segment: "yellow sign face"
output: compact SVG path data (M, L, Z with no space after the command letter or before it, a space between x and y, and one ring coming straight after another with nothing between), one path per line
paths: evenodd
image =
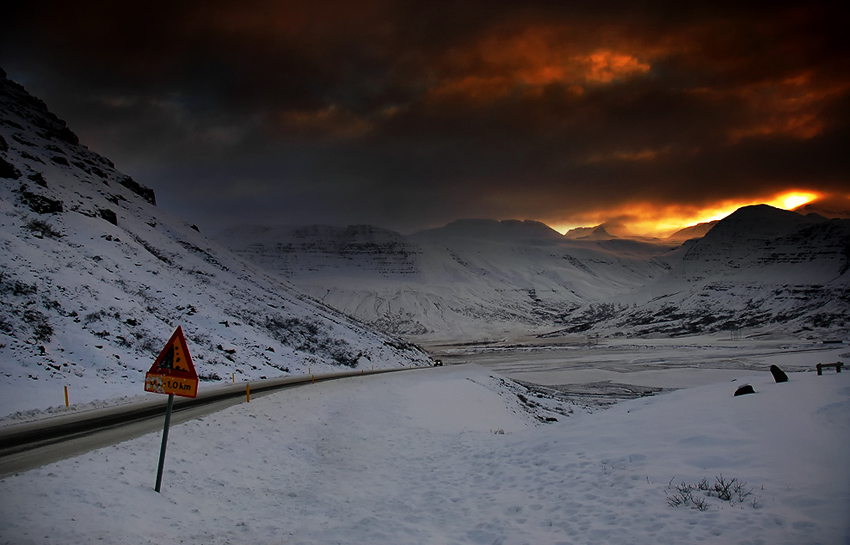
M182 327L178 327L146 375L145 380L145 391L157 393L170 394L193 398L197 396L198 377L187 348L185 338L182 331Z

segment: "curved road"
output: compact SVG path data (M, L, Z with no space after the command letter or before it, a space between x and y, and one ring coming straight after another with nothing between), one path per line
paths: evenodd
M99 448L121 442L162 429L167 403L167 395L137 403L67 415L0 428L0 478L47 464ZM250 385L251 398L258 397L278 390L305 384L351 377L407 370L408 368L355 371L264 380L251 383L245 382L200 392L196 398L175 397L172 412L171 425L178 424L244 402L246 398L246 385Z

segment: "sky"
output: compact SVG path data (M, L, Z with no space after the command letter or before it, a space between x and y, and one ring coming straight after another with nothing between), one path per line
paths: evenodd
M664 234L686 225L718 218L743 205L764 202L784 207L788 195L799 195L826 210L850 212L850 54L840 2L777 2L769 9L739 2L453 1L156 1L139 3L86 0L63 2L33 0L8 6L0 23L0 67L63 118L89 148L113 160L119 169L156 190L159 205L211 234L238 224L372 224L407 233L465 218L533 219L560 230L618 220L638 234Z

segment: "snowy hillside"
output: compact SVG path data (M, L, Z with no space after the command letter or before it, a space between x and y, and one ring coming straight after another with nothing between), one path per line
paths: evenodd
M604 335L683 335L749 328L806 336L846 335L850 324L846 319L849 309L850 220L805 216L763 205L743 208L723 220L681 231L669 239L652 241L612 236L603 226L563 236L539 222L467 220L408 236L368 226L292 228L243 227L222 233L217 239L242 256L282 276L324 302L389 331L412 336L423 342L470 341L521 337L525 335L597 334Z
M524 335L553 329L563 315L587 302L629 292L664 274L670 268L665 255L676 246L630 240L570 240L540 222L527 221L461 220L440 228L407 236L365 225L342 228L323 226L274 228L251 226L230 229L215 238L242 256L283 277L324 302L389 331L428 340L453 340Z
M0 413L58 403L63 385L70 385L74 402L143 392L143 375L178 324L183 326L198 373L208 381L269 377L290 373L323 372L343 368L393 367L426 364L427 356L416 348L321 305L285 283L237 257L180 220L157 209L154 192L116 170L110 161L87 149L68 128L39 101L0 72L0 288L3 304L0 308ZM50 401L38 399L34 392L46 392L44 382L54 385L58 397Z

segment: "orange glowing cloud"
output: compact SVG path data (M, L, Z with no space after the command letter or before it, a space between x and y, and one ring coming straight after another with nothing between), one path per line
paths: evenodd
M587 81L597 83L610 83L616 79L620 79L649 72L652 66L631 55L604 50L592 53L582 60L588 64L584 76Z
M565 233L571 229L578 227L594 226L611 221L616 221L622 223L632 232L640 236L655 237L663 237L682 228L701 222L698 219L705 210L694 206L675 204L662 205L645 201L629 203L619 206L602 210L585 211L579 214L571 216L569 221L554 221L550 223L556 231Z
M576 227L593 226L612 221L622 222L631 232L642 236L663 238L683 228L722 219L741 207L758 204L766 204L779 208L791 210L820 199L822 194L807 190L783 192L760 199L744 199L724 200L701 206L682 204L673 204L661 205L649 202L633 202L620 206L603 210L588 211L571 216L568 221L560 220L553 220L548 224L563 234Z
M819 81L810 73L804 73L778 81L768 81L729 90L712 90L700 89L693 92L712 98L732 98L740 101L747 106L747 113L738 126L729 130L728 135L731 142L735 143L744 139L771 136L783 136L805 141L821 134L829 127L829 120L824 112L831 104L845 96L850 87L848 83Z
M777 196L773 201L767 202L767 204L788 210L793 210L799 207L816 200L820 197L820 194L806 191L796 191Z
M690 218L681 218L686 220L684 227L688 226L722 219L741 207L759 204L764 204L788 210L792 210L819 198L821 194L809 191L791 191L778 194L761 199L739 200L726 200L700 210Z
M518 92L523 95L537 95L544 86L555 84L561 85L574 95L582 95L588 85L609 85L619 81L648 74L652 65L637 52L629 52L630 45L625 43L616 48L609 47L593 49L568 41L572 31L568 28L535 26L527 28L508 36L501 34L485 37L470 47L451 50L444 60L450 74L440 79L430 92L431 98L464 98L475 101L491 101Z

